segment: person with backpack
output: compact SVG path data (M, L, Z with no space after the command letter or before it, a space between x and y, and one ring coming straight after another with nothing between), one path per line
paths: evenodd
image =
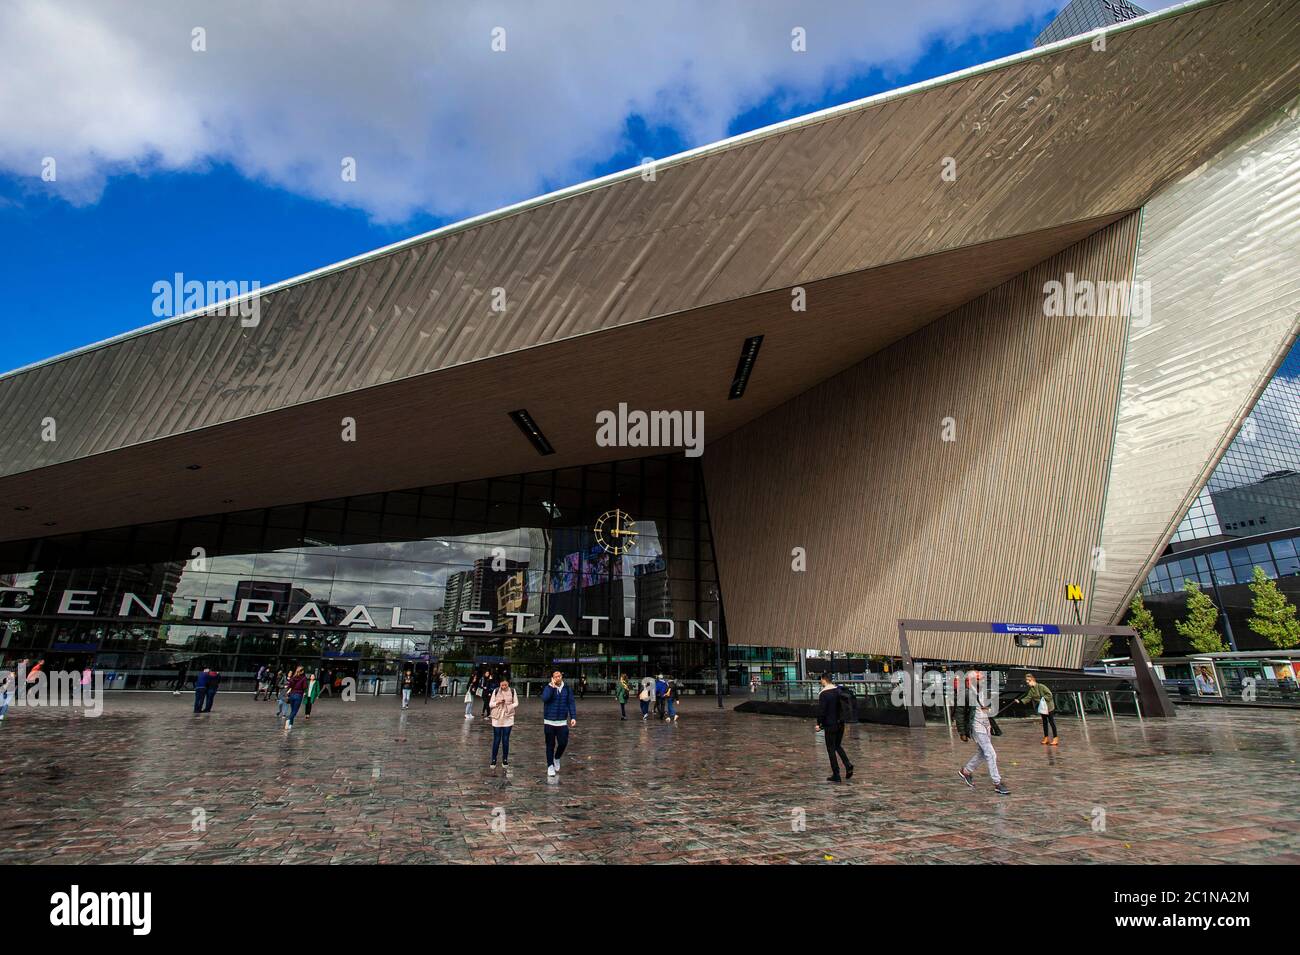
M662 673L656 677L654 684L655 713L656 719L667 721L667 717L665 712L668 689L668 685Z
M499 686L492 693L490 698L491 718L493 733L490 768L496 770L498 749L500 749L503 768L509 768L508 757L510 736L518 703L516 691L510 686L508 679L501 679Z
M1042 741L1043 745L1059 746L1059 738L1054 717L1054 698L1050 689L1045 685L1038 682L1034 674L1026 673L1025 678L1028 688L1025 694L1016 701L1030 703L1041 718L1044 735Z
M854 768L842 746L845 725L852 720L852 699L843 693L832 681L829 674L823 673L820 678L822 688L819 695L817 707L817 730L824 733L824 741L833 774L827 778L828 782L841 783L839 760L843 761L845 771L844 779L852 779Z
M972 774L982 761L987 762L989 774L995 790L999 795L1009 795L1009 790L1003 783L997 764L997 755L992 743L992 737L1003 735L994 718L989 696L977 675L973 688L968 682L968 693L974 694L970 704L958 710L961 721L958 728L961 737L973 739L978 750L958 773L968 787L976 789Z
M641 689L638 696L640 706L641 718L643 722L648 721L650 711L650 707L654 700L654 696L655 680L649 676L645 676L641 681Z

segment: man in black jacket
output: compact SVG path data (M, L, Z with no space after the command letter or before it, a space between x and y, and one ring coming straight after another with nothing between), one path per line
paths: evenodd
M841 782L840 770L838 759L843 761L845 769L845 779L852 779L854 768L842 746L845 726L841 714L841 692L826 673L820 677L822 687L817 706L817 729L824 732L825 744L833 774L826 780L835 783Z

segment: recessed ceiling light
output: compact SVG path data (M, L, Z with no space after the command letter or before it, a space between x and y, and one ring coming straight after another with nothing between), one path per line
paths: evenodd
M509 416L525 436L540 454L544 456L555 453L554 449L530 414L525 408L509 412Z
M763 335L757 335L746 339L742 347L741 353L729 392L729 400L739 399L744 393L753 370L754 365L763 340Z

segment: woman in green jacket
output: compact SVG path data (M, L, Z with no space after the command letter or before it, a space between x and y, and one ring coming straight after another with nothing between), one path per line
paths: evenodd
M620 706L621 716L621 720L626 720L626 704L630 694L630 686L627 680L626 674L620 674L619 678L614 690L615 699Z
M317 675L314 671L310 676L308 685L304 694L305 719L309 719L311 714L313 702L319 697L321 690L321 685Z
M1046 685L1039 683L1033 673L1027 673L1025 678L1028 688L1027 692L1017 701L1031 703L1041 717L1044 735L1042 742L1045 745L1059 746L1059 739L1054 718L1054 700L1052 692Z

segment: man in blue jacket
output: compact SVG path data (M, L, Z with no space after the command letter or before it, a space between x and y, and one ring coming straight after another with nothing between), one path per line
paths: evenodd
M209 674L209 669L205 667L197 677L195 683L195 694L194 713L197 714L203 712L203 705L206 699Z
M542 690L542 700L544 711L545 746L548 765L547 777L557 776L560 768L560 760L567 746L570 728L576 726L576 708L573 693L570 687L564 683L561 671L557 670L552 673L550 683Z

